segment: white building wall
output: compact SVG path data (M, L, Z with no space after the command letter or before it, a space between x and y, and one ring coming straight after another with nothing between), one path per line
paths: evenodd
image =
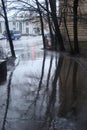
M24 27L25 25L23 21L22 23L22 34L26 33L25 32L25 29L24 31L25 28Z
M13 26L12 23L14 22L9 21L9 29L12 30L13 30Z
M2 34L5 30L5 22L4 21L1 23L2 27Z
M17 20L16 25L16 29L19 30L19 22Z
M34 35L35 34L34 30L34 26L36 26L31 22L30 21L29 29L29 33L30 35Z
M0 33L3 33L5 29L5 24L4 19L0 17L0 22L1 26Z
M11 30L15 30L21 31L22 34L27 34L25 33L29 34L28 33L31 35L35 35L34 27L35 28L36 27L35 23L32 23L32 21L23 21L22 19L16 19L18 20L14 19L16 20L11 19L13 20L9 20L9 29ZM1 28L2 32L0 33L2 33L6 30L5 27L5 23L3 18L0 18L0 21L2 29ZM26 23L28 22L28 24ZM14 23L15 23L15 24L14 25ZM21 29L22 30L20 30L20 29Z
M26 34L26 28L25 30L26 26L26 25L24 21L22 23L22 34Z

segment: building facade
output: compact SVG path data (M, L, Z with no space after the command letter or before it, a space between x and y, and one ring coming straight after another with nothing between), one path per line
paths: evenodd
M62 13L63 15L61 16L63 16L61 24L61 32L65 41L68 41L68 39L65 26L64 22L64 18L65 16L67 28L69 33L70 39L72 41L74 40L73 35L73 1L75 0L59 0L60 14ZM78 9L78 40L82 42L87 41L87 0L83 1L81 1L79 0Z
M33 35L40 34L41 30L40 32L41 28L40 30L40 25L39 18L38 17L33 19L18 17L14 18L9 18L8 22L9 20L9 29L11 30L15 30L20 31L22 35ZM4 34L2 33L6 30L5 26L5 22L3 18L1 16L0 19L0 34Z

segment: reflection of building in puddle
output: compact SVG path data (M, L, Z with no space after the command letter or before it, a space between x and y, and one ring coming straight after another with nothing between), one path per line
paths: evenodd
M30 52L31 56L31 60L34 60L38 58L42 58L43 56L43 51L37 51L37 50L33 45L31 48L31 54Z
M20 59L24 61L27 61L30 57L30 53L23 53L22 55L21 53Z
M87 119L86 120L85 116L81 116L81 115L85 115L85 113L87 118L87 112L86 113L85 109L87 110L87 104L86 106L87 102L87 73L82 69L84 68L80 68L82 67L74 61L70 59L67 59L65 58L63 63L60 76L59 81L60 86L59 91L60 106L59 109L59 115L65 117L73 118L78 120L78 122L82 122L83 120L83 124L87 123ZM82 123L78 124L81 125L81 124ZM83 130L82 128L81 130ZM87 126L86 127L87 129Z
M34 49L36 48L32 47L31 50L31 58L33 61L35 57L34 53Z
M32 47L30 51L29 52L28 54L27 52L22 54L20 57L21 59L26 61L27 60L32 60L32 61L37 59L38 58L42 58L43 56L43 51L37 51L36 52L35 47Z

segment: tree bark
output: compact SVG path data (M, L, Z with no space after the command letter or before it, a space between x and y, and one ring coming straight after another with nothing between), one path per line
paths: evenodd
M12 41L10 32L9 28L7 15L5 6L4 1L5 0L1 0L3 8L5 20L6 29L8 36L10 46L12 57L16 57L15 54L13 43Z
M50 33L51 41L51 48L54 49L55 47L54 37L52 29L50 16L48 3L48 0L45 0L47 12L47 17L49 29Z
M56 13L56 9L55 4L56 0L49 0L51 10L52 20L54 24L55 32L56 39L56 43L55 48L56 46L55 50L56 48L57 50L58 46L60 51L65 51L65 49L62 37L61 33L59 28L58 21Z
M73 26L74 38L74 49L75 53L79 53L79 49L78 38L78 17L77 19L78 13L78 9L77 11L78 7L78 4L79 0L74 0L73 7L73 13L74 17L73 15L74 19L73 17L74 22L73 20L74 24Z
M36 0L37 8L38 8L38 12L40 16L41 29L42 33L43 42L44 50L46 47L45 40L44 31L43 18L42 17L41 10L40 9L38 0Z

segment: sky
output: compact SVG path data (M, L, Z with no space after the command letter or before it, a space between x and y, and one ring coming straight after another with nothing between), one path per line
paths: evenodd
M7 17L12 17L15 13L16 12L18 11L12 10L10 11L8 11L7 15L9 16ZM11 7L16 5L16 7L20 5L16 4L13 3L9 6ZM34 5L35 4L32 2L36 0L30 0L30 2L34 7ZM38 0L39 2L43 2L45 0ZM9 0L9 1L13 2L10 0ZM28 0L23 0L26 1Z
M14 16L15 12L18 12L18 11L15 10L10 10L10 11L8 11L8 13L7 13L8 17L11 17ZM13 0L8 0L11 1L10 7L16 6L17 7L17 6L20 6L21 4L18 4L18 3L15 4L12 2ZM35 1L35 0L28 0L28 1L30 1L31 4L34 6L34 4L33 1ZM38 0L39 2L44 2L45 0ZM24 2L27 1L27 0L24 0ZM1 1L1 0L0 0ZM20 12L20 11L19 12Z

